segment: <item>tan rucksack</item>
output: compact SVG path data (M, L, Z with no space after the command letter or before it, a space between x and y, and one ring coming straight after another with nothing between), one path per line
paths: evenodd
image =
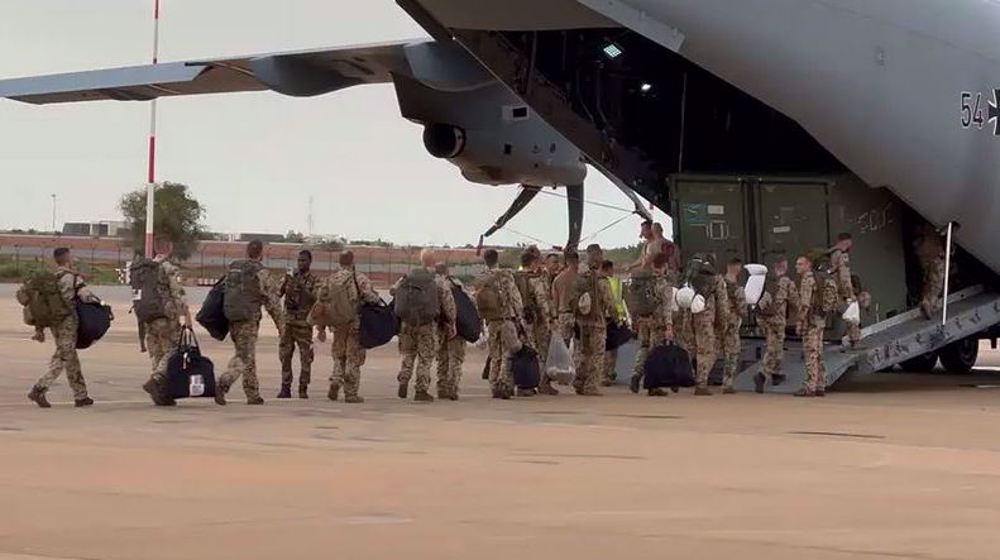
M500 297L499 276L499 271L495 271L486 274L475 282L475 300L480 316L487 321L495 321L504 319L503 312L503 308Z

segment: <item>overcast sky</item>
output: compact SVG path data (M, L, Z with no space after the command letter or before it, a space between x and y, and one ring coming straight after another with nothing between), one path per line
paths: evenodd
M158 179L188 183L206 207L209 228L227 232L307 230L308 197L315 197L315 232L358 238L380 237L403 243L472 244L515 196L516 189L479 186L466 182L451 164L428 156L422 145L420 127L401 119L391 85L356 87L316 99L293 99L266 92L167 99L160 102ZM141 186L145 178L148 104L111 102L41 107L0 100L0 185L5 201L0 207L0 228L49 228L53 194L57 194L59 222L118 218L116 203L122 192ZM247 2L243 0L163 0L160 61L247 54L424 37L426 33L390 0L284 0L280 2ZM151 52L151 0L2 0L0 8L0 78L148 63ZM566 236L565 200L542 196L510 227L551 243L562 243ZM630 203L599 173L591 171L587 199L629 208ZM608 247L635 243L638 218L629 218L596 239ZM585 236L620 218L624 213L587 205ZM515 233L501 232L493 238L503 244L527 240Z

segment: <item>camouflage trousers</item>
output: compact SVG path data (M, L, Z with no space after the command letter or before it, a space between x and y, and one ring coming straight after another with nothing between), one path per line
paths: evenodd
M431 381L431 371L436 351L436 335L437 325L433 324L414 326L403 324L399 336L399 350L402 355L401 369L396 380L401 384L408 384L416 368L415 390L419 393L428 391Z
M617 373L616 369L618 356L618 349L606 351L604 355L603 368L601 375L601 381L605 384L613 384L617 379Z
M581 325L577 347L579 348L580 360L573 386L577 393L597 391L599 379L604 370L604 364L607 329L606 325Z
M76 400L87 398L88 394L86 384L83 377L76 347L78 324L78 319L75 311L60 323L51 328L55 344L55 351L52 357L47 371L37 382L35 387L43 391L48 390L55 380L65 371L67 380Z
M233 343L235 352L228 364L227 369L218 382L227 391L236 381L242 377L244 390L248 399L254 399L259 397L259 385L256 367L256 344L258 339L259 321L242 321L230 323L230 337Z
M773 322L764 320L760 323L765 336L765 352L763 358L762 371L767 380L773 382L774 375L781 375L783 367L784 345L786 329L786 325L784 321L779 321Z
M511 356L522 348L522 343L518 335L516 326L513 321L491 321L488 325L489 337L488 341L490 366L489 371L489 380L492 391L496 394L512 395L514 390L513 377L511 367Z
M167 368L169 361L177 351L180 335L180 325L176 319L160 318L145 324L146 340L146 345L152 364L152 379L159 382L166 381Z
M803 383L803 388L808 391L826 390L826 372L823 360L823 337L826 325L824 320L813 319L806 323L806 330L803 334L803 350L806 376Z
M693 361L695 358L695 338L692 315L689 310L678 310L673 315L672 319L674 324L675 340L678 346L686 351Z
M297 346L299 351L300 364L301 368L299 382L300 387L308 386L311 381L311 367L315 356L314 351L312 327L308 323L287 322L279 341L279 358L281 366L282 386L290 386L293 382L292 360Z
M447 331L439 329L437 335L437 392L439 397L444 398L450 395L458 395L462 374L462 367L465 359L466 347L466 340L459 336L450 339Z
M638 318L635 322L636 331L639 347L637 351L633 373L641 379L645 374L645 362L648 356L650 349L666 342L666 328L663 323L652 318Z
M716 347L716 337L714 325L714 314L707 311L697 314L691 314L691 322L693 333L694 350L693 355L696 362L696 383L698 388L707 388L710 374L717 360Z
M546 371L546 363L548 359L548 353L553 333L551 324L546 319L541 319L532 324L531 323L528 335L530 339L529 344L535 349L538 354L543 384L551 383L552 380Z
M945 264L944 259L939 258L928 262L923 263L923 277L922 296L920 306L925 315L929 318L942 310L943 294L945 275Z
M723 388L732 388L736 376L742 347L742 343L740 335L740 330L742 326L742 319L738 319L735 323L730 323L720 339L720 348L724 362Z
M333 338L331 347L333 360L333 370L330 378L331 386L339 386L344 388L345 396L349 397L358 396L360 385L361 368L366 360L366 350L360 345L359 334L359 327L349 325L344 327L335 327L332 334ZM300 383L307 383L304 373L300 379Z

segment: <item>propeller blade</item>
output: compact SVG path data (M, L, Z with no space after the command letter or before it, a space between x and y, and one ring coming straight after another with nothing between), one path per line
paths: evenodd
M584 214L584 184L567 186L567 198L569 229L569 236L566 247L567 250L577 250L581 239Z

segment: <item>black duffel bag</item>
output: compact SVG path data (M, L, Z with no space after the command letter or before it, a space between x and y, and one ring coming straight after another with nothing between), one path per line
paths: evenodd
M511 356L511 367L514 385L520 389L533 389L538 387L541 382L541 373L538 353L534 349L527 345L522 345L522 348Z
M647 389L691 387L696 384L693 370L689 354L682 347L672 344L658 345L649 352L644 365L644 382L643 387Z
M109 329L114 318L111 307L99 301L93 302L76 301L76 311L78 319L76 349L85 349L89 348L106 334Z
M606 343L605 347L606 351L613 351L618 349L636 337L626 324L613 321L609 321L607 325L606 336Z
M452 282L452 292L456 306L456 329L459 336L469 343L474 343L478 341L482 334L482 319L474 303L467 293L458 285Z
M399 332L399 320L391 306L380 300L378 303L363 303L359 311L360 319L359 343L364 349L372 349L380 347L390 342Z
M202 355L193 330L188 327L183 327L177 349L168 362L167 369L167 391L169 398L175 399L194 398L214 398L216 391L216 381L213 362Z
M225 340L230 328L229 322L225 315L224 310L225 288L223 277L214 285L206 297L196 317L197 322L209 333L212 338L221 341Z

